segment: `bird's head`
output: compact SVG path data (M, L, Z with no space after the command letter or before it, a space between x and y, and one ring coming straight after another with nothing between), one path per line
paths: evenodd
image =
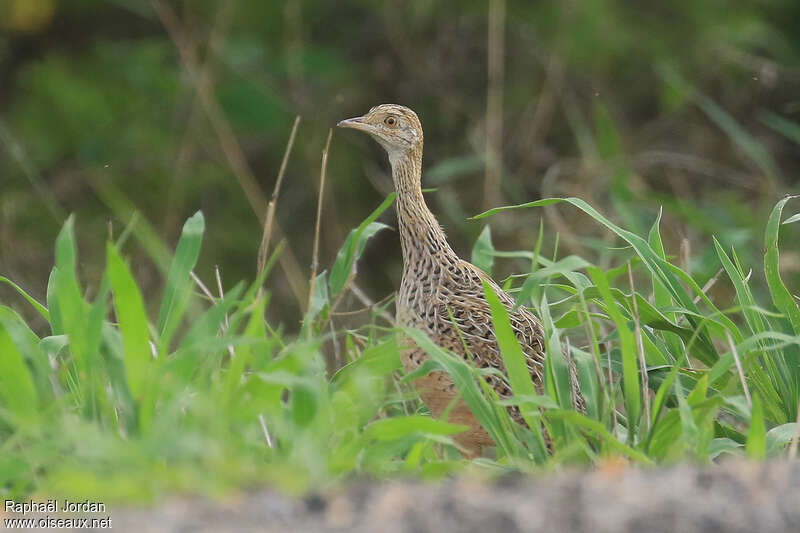
M423 143L423 134L421 124L415 112L406 107L394 104L382 104L372 108L369 112L362 116L344 120L338 123L338 127L352 128L368 133L386 149L391 161L395 161L409 153L421 148Z

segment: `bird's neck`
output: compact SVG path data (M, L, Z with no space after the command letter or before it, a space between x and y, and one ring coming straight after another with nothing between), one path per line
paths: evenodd
M420 144L416 149L400 154L390 154L394 186L397 193L396 207L398 216L398 225L405 268L425 260L444 261L454 261L458 258L448 243L445 235L437 220L426 204L421 187L422 147Z

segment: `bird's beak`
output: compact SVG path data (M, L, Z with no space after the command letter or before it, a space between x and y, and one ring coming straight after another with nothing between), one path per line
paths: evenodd
M343 120L338 123L336 127L349 128L364 131L370 131L370 124L366 123L363 116Z

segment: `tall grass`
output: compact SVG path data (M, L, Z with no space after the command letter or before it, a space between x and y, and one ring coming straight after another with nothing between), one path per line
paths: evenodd
M187 220L167 274L157 316L148 316L152 295L143 294L124 258L124 238L107 244L106 269L94 299L88 299L75 271L78 264L72 218L68 219L56 241L56 254L44 304L2 277L47 323L50 331L38 335L10 305L0 305L0 492L15 498L38 492L122 499L151 499L168 490L208 493L266 483L297 492L363 472L380 477L399 474L438 477L467 468L450 437L465 428L429 417L402 374L399 353L408 336L431 355L421 372L442 369L452 376L460 393L497 444L495 454L474 461L475 467L501 472L511 468L529 470L566 463L590 465L619 455L642 465L688 459L706 463L725 453L760 458L780 456L796 434L800 388L800 315L796 296L784 285L778 269L779 231L788 197L777 203L766 225L764 267L770 301L756 301L749 267L715 241L715 252L737 297L734 307L721 309L701 290L701 282L672 262L662 244L658 218L644 236L617 226L581 199L549 199L487 211L475 218L486 218L506 209L530 209L557 203L570 204L626 242L628 257L605 270L580 257L546 258L541 238L534 251L495 251L488 226L475 246L475 261L489 268L497 256L529 260L530 271L507 279L504 286L542 318L546 334L545 394L535 394L505 310L490 290L486 292L514 397L501 401L485 383L481 369L435 345L420 331L395 329L379 319L380 307L357 329L332 329L331 319L356 276L356 265L370 238L385 226L376 221L395 199L391 195L348 236L330 269L317 274L300 336L290 337L264 319L271 292L261 290L280 252L279 246L252 284L241 283L217 295L199 292L193 277L206 225L201 212ZM587 406L585 415L571 409L567 356L575 361ZM335 343L342 356L340 367L329 373L323 353L325 343ZM504 406L518 404L528 428L513 423ZM547 453L542 428L552 437L552 453Z

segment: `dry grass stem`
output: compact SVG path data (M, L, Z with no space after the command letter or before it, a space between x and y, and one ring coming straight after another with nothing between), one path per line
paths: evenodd
M702 288L701 291L704 295L707 295L708 291L713 287L718 280L723 271L721 267L712 278L710 278ZM693 303L697 304L701 300L701 295L699 295L694 298Z
M265 221L266 215L266 199L249 166L243 151L236 138L228 121L220 108L209 80L200 75L197 59L191 39L171 5L164 0L151 0L152 5L168 34L178 50L183 65L189 73L194 85L203 110L216 134L223 153L233 173L240 185L252 209L262 225ZM295 298L301 306L306 293L304 280L298 263L289 245L279 259ZM278 224L274 223L274 232L277 238L283 237ZM226 2L222 9L232 9L234 2Z
M640 320L639 321L638 308L630 260L628 262L628 276L631 292L631 296L633 303L635 334L638 355L640 366L642 389L642 393L644 410L646 427L649 432L650 428L650 405L649 382L644 351Z
M204 114L199 92L190 87L181 89L194 93L184 131L182 140L175 159L173 178L170 183L167 193L167 205L173 206L162 220L162 225L165 233L170 231L179 224L179 219L183 210L180 202L183 198L181 194L191 167L191 163L197 148L197 141L196 134L201 127ZM218 50L224 47L232 19L233 11L228 4L218 11L214 19L214 24L209 34L208 45L209 50ZM209 85L214 86L219 63L219 56L214 53L207 53L204 61L197 70L199 78ZM198 44L194 39L188 39L185 44L187 48L186 53L196 64ZM187 34L191 33L191 28L183 30Z
M218 267L215 267L215 272L217 284L219 292L219 299L216 298L210 290L194 272L195 271L190 271L190 276L206 297L210 300L213 305L217 305L221 301L224 296L221 279ZM228 344L227 349L232 358L235 354L234 347ZM225 331L229 327L228 316L226 315L224 319L224 326Z
M216 298L213 294L197 275L192 271L190 271L190 275L205 296L209 299L212 304L216 304Z
M261 243L259 248L257 268L258 274L261 274L266 264L269 245L273 229L274 216L282 182L293 146L301 118L298 114L295 119L291 131L279 170L278 174L269 203L267 207L266 216L264 223Z
M389 295L382 300L371 305L367 305L364 307L347 311L340 311L332 312L331 315L337 317L343 317L354 316L365 313L370 312L374 312L378 309L391 298L393 297L393 295ZM390 314L386 313L386 315L382 318L391 318Z
M726 328L726 337L734 359L737 370L745 395L748 407L752 408L752 400L749 389L747 385L740 359L734 342L728 330Z
M368 308L374 311L380 309L378 316L379 316L394 326L394 317L384 309L381 309L382 303L385 299L379 302L374 302L355 283L351 283L348 288L356 298L362 302ZM389 295L387 299L392 297L394 295Z
M725 269L720 268L704 285L701 289L701 294L699 294L693 299L693 303L696 304L700 301L703 295L707 295L708 292L716 283L724 270ZM686 322L688 317L684 314L677 319L677 325L681 325L681 323Z
M196 56L191 45L191 40L181 22L170 5L165 0L152 0L152 4L172 40L176 45L183 64L189 73L197 91L197 95L208 119L220 143L221 148L252 209L262 222L264 218L266 201L259 185L250 169L243 151L237 140L229 123L215 98L213 89L208 79L201 75ZM222 10L232 10L235 2L224 2Z
M258 418L263 433L265 438L266 443L271 449L273 446L270 434L267 427L265 419L262 413L259 413Z
M723 165L717 162L700 156L696 154L661 150L646 150L625 158L625 163L632 166L635 170L641 173L652 171L653 167L665 167L676 170L688 172L699 176L711 178L726 186L731 184L746 190L757 190L757 185L748 173ZM689 192L685 187L675 193L685 194Z
M220 300L224 298L224 294L219 266L215 264L215 280L216 280L219 297Z
M220 270L218 265L215 265L215 276L219 297L219 301L223 300L224 296L223 286L221 278ZM230 327L229 317L226 312L224 319L223 326L223 331L228 331ZM235 357L235 351L232 345L228 345L227 349L231 357Z
M545 216L551 224L558 235L562 236L563 243L570 252L574 254L584 256L588 255L588 251L579 241L570 226L559 213L557 206L553 205L543 207ZM561 175L567 173L564 167L566 162L560 161L548 167L541 182L540 191L542 197L554 197L559 195L555 190L555 186Z
M409 415L408 402L407 400L403 399L405 395L404 394L401 387L398 379L395 373L392 377L392 381L399 398L401 398L400 404L402 407L404 413L407 417Z
M566 119L570 126L578 148L580 157L575 161L579 166L594 165L600 164L602 159L599 155L596 139L593 133L590 125L583 112L574 88L568 84L565 84L560 95L561 107Z
M514 132L509 134L508 142L514 143L516 151L524 155L523 162L517 167L517 172L527 173L529 169L536 167L539 152L536 148L549 130L558 107L557 105L559 96L564 79L564 68L560 58L555 54L550 54L542 87L536 100L529 103L524 111L518 118L516 127Z
M22 171L25 177L36 191L39 197L44 203L47 210L54 220L60 224L65 220L67 215L45 180L41 173L26 152L23 146L16 138L8 128L3 120L0 120L0 140L6 147L9 154L16 162Z
M331 342L333 346L334 350L334 362L337 369L342 367L344 365L342 363L341 350L338 339L337 331L335 327L334 322L332 317L329 318L329 323L331 334Z
M607 347L607 366L608 370L607 377L610 391L613 385L613 380L611 360L611 348L609 344ZM617 428L617 418L616 407L614 403L614 399L612 395L610 405L612 417L612 434L616 434Z
M680 246L680 260L682 269L688 274L690 274L690 266L691 248L691 244L688 238L684 237L681 241Z
M583 294L584 293L578 292L581 303L581 309L586 317L583 325L587 341L591 347L593 361L596 373L598 384L604 392L603 397L604 405L603 410L610 402L610 398L608 398L607 387L602 386L603 373L599 361L601 357L597 344L594 340L597 336L593 336L594 330L594 324Z
M488 72L486 122L486 160L484 190L484 207L489 208L503 204L501 188L502 174L503 96L504 72L504 51L506 7L505 0L490 0L488 18L488 39L487 50Z
M329 148L332 136L332 129L329 129L329 133L327 139L325 147L322 153L318 200L317 205L315 229L312 252L311 272L306 310L310 309L314 292L318 266L319 240L320 236L321 218L322 208L324 196L324 189L326 178L326 171ZM311 328L308 328L309 335L311 335Z

